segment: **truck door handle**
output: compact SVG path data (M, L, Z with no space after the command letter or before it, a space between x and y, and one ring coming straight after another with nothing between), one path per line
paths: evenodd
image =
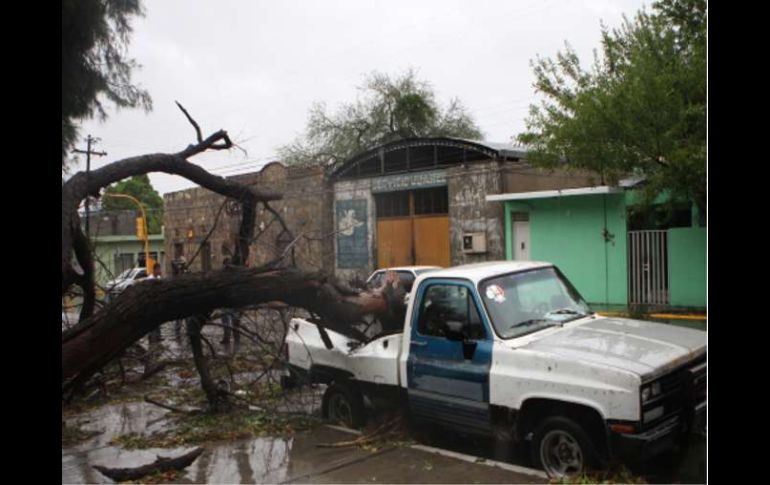
M415 340L411 341L411 344L417 346L426 346L427 344L427 342L425 341L413 341Z

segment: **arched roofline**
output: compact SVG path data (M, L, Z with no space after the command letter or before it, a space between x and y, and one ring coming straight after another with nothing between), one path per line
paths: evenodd
M378 157L382 159L384 168L384 157L387 153L399 150L406 150L410 148L430 146L440 148L453 148L463 151L463 159L469 152L475 159L479 154L488 159L505 160L518 160L525 157L525 152L521 149L509 145L495 144L488 144L484 142L450 137L422 137L420 138L411 138L398 140L380 145L360 153L342 162L331 167L329 174L331 178L338 178L352 175L358 165ZM461 163L465 160L458 160L457 163Z

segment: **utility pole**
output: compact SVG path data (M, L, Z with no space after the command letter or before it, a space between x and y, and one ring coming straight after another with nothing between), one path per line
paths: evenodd
M106 152L91 151L92 142L94 144L98 143L101 139L92 137L89 133L87 137L87 150L74 149L73 152L78 153L85 153L87 156L87 163L86 176L88 182L90 173L90 158L91 154L102 156L107 156ZM85 202L86 214L85 234L87 238L90 238L89 226L90 210L90 201L88 195Z

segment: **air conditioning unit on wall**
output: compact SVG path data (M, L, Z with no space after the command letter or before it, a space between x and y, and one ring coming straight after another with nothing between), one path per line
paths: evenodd
M470 254L487 253L486 236L484 232L475 232L473 233L463 233L463 253Z

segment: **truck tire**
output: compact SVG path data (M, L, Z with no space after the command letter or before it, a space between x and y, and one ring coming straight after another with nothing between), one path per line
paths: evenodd
M363 396L355 386L348 383L335 382L327 388L324 394L322 402L322 417L336 424L341 424L350 428L359 428L363 426L365 422L365 418Z
M571 419L563 416L553 416L545 419L538 425L533 434L531 450L532 463L541 468L552 478L559 478L584 473L587 469L595 466L597 462L597 455L591 439L581 426Z

